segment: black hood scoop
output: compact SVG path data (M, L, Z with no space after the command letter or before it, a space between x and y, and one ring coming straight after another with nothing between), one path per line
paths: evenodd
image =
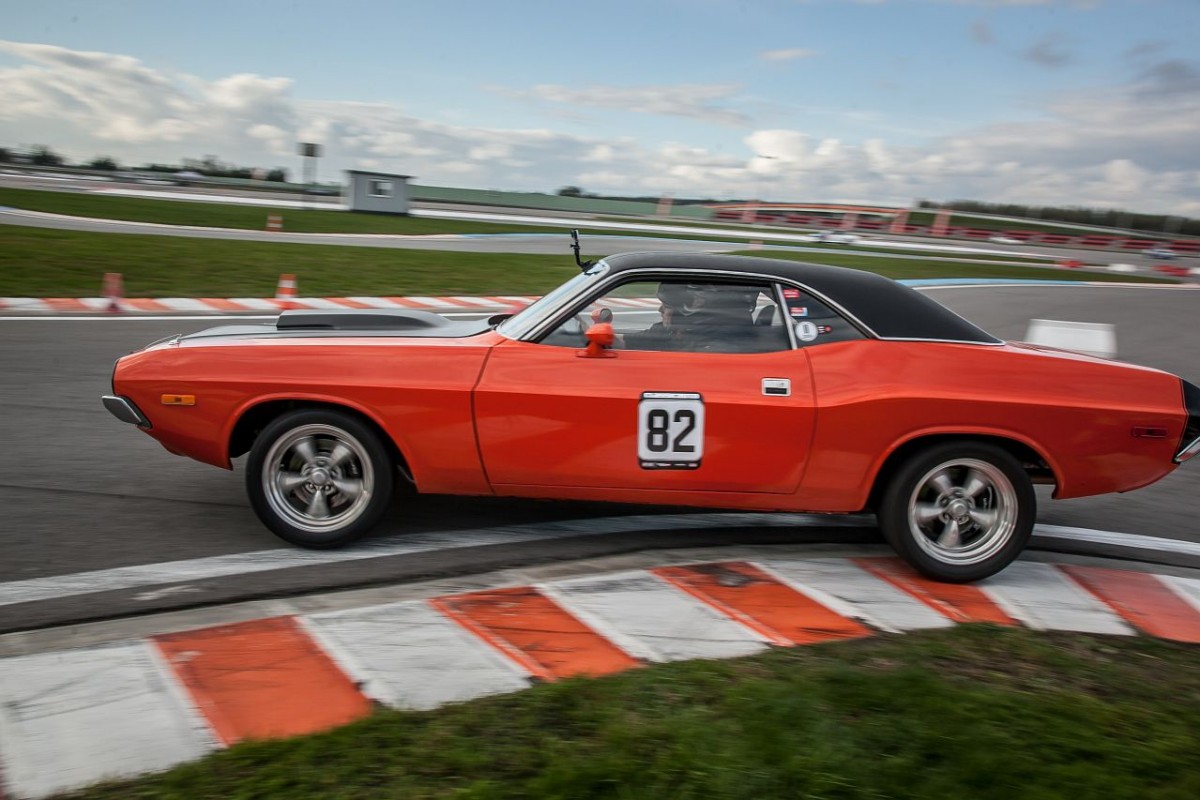
M459 338L477 335L491 328L487 318L465 321L448 319L435 313L417 310L357 309L340 310L294 310L281 313L275 327L279 334L311 336L335 335L348 336L386 336L436 338Z
M283 331L312 330L421 332L458 325L434 313L415 310L347 309L343 310L294 310L281 313L276 323L276 329Z
M182 341L232 337L260 339L265 338L365 337L461 338L479 335L492 327L488 319L464 320L451 320L430 312L413 310L361 309L338 310L296 310L282 312L274 325L232 325L213 328L183 336Z

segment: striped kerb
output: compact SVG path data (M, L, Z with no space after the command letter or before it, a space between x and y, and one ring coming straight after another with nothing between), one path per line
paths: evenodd
M326 730L358 719L370 713L370 704L349 679L291 617L277 617L154 637L153 639L220 739L228 745L245 739L277 738Z
M430 601L433 606L511 658L535 676L547 680L579 675L601 675L619 672L639 665L637 661L534 588L520 587L436 598Z
M1058 567L1112 608L1127 621L1148 634L1170 640L1200 644L1200 613L1154 575L1135 572L1094 567L1065 565Z
M968 584L951 584L938 582L925 578L897 558L881 557L853 559L854 563L879 578L895 586L936 611L957 622L984 622L1005 625L1017 625L1016 621L979 588Z
M716 563L651 569L654 574L759 633L776 645L787 646L866 636L871 632L855 620L840 615L814 600L786 585L754 566L744 562Z

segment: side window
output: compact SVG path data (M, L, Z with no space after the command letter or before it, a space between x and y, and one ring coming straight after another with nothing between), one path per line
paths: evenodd
M789 287L782 290L787 310L788 321L792 326L797 346L801 347L866 338L862 332L822 301L799 289Z
M790 349L784 314L780 313L772 286L742 283L700 283L670 280L643 280L623 284L603 295L542 339L543 344L578 347L584 343L583 331L594 322L609 321L613 325L617 349L652 351L729 353L757 353Z

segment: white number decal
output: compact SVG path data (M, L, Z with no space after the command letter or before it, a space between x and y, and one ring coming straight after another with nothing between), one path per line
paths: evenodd
M642 469L694 469L699 468L703 453L704 433L704 402L699 393L646 392L641 395L638 411L638 458Z

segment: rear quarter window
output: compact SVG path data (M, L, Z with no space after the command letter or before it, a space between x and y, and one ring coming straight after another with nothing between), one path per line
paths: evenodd
M864 333L825 303L803 290L787 286L782 291L789 321L793 328L797 346L802 347L867 338Z

